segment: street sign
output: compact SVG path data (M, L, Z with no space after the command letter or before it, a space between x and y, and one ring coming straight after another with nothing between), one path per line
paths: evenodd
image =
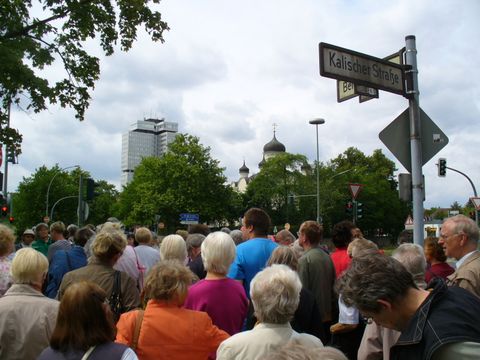
M470 200L474 206L477 211L479 211L480 209L480 197L471 197Z
M180 215L180 223L183 224L198 224L199 222L199 214L183 213L181 214Z
M355 91L355 88L353 83L345 81L340 80L338 81L337 82L337 102L340 102L348 100L357 96L358 95Z
M356 199L360 191L363 186L362 184L354 184L350 183L349 186L350 191L354 200Z
M404 87L404 75L403 66L378 58L322 42L319 44L320 60L320 72L321 76L352 82L356 84L365 86L403 95L405 94Z
M406 108L396 119L380 132L379 138L409 172L411 172L411 159L410 136L410 129L409 112ZM448 144L449 139L443 132L428 116L420 107L420 117L422 133L421 132L422 155L422 166L426 163L444 147Z

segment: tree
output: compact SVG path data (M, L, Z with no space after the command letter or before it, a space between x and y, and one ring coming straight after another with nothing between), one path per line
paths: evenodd
M37 169L30 177L24 178L19 184L17 192L13 194L12 205L11 207L15 218L16 227L22 231L27 228L30 228L40 222L46 214L46 197L48 188L50 184L48 202L48 216L51 216L51 221L55 221L60 220L67 224L73 223L77 224L78 219L77 215L79 188L79 178L81 174L85 178L89 177L89 173L77 168L68 173L57 165L49 169L44 166ZM97 191L100 195L93 200L90 204L90 215L88 221L95 224L102 223L113 213L113 207L116 203L118 194L113 185L109 184L105 181L99 181L100 186Z
M165 223L169 230L173 230L179 223L179 214L184 213L194 213L199 214L201 222L207 222L238 219L240 210L234 206L238 203L238 198L231 187L226 184L226 179L223 173L223 168L219 167L219 162L210 156L210 148L201 145L198 138L193 136L180 134L169 146L169 151L160 158L154 157L145 157L135 171L133 180L121 191L118 207L118 216L129 226L136 224L149 225L153 223L156 215L160 215L160 220Z
M128 1L118 0L74 0L70 1L56 0L21 1L15 0L3 0L0 9L0 61L2 68L0 75L0 143L4 143L20 152L21 135L14 129L7 128L10 107L12 103L20 104L20 95L25 95L29 102L27 107L37 112L46 109L49 103L59 103L63 107L73 107L78 119L82 121L90 100L90 93L100 75L99 59L87 52L84 45L93 39L99 38L101 48L106 55L112 55L119 39L121 51L129 51L137 37L138 27L142 25L153 41L163 41L163 31L168 29L167 24L161 20L161 14L150 9L150 3L158 3L160 0L144 1L132 0ZM48 81L44 69L59 62L62 63L65 73L64 77L52 84ZM42 8L40 19L32 13Z

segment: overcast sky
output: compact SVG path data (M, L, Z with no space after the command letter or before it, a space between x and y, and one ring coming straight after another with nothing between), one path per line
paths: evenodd
M480 159L477 154L480 143L480 42L480 2L475 0L404 0L400 1L310 0L223 1L219 0L163 0L158 7L172 30L165 33L165 44L153 43L143 33L129 53L116 52L112 57L101 57L101 76L92 95L93 100L83 123L75 120L73 111L52 106L40 114L12 111L11 126L19 129L24 136L22 153L18 164L9 167L9 191L14 191L21 180L43 165L65 167L78 164L96 179L104 179L120 187L121 134L128 131L131 124L145 117L162 117L179 123L179 131L198 136L202 144L210 147L212 156L220 161L230 182L238 179L238 170L244 159L252 174L257 172L264 144L272 139L274 122L277 126L277 139L285 145L288 152L304 154L312 161L316 156L315 128L307 121L321 116L327 122L319 128L321 161L328 161L353 146L369 155L378 147L395 162L400 173L406 171L379 139L378 133L408 107L408 101L401 96L380 90L380 98L360 104L357 99L336 103L336 80L320 77L318 43L324 42L378 57L385 57L404 47L406 35L415 35L418 54L420 106L449 138L449 144L423 167L426 183L426 207L436 206L447 207L456 200L463 206L474 193L464 176L448 171L446 178L438 178L436 164L438 157L445 157L449 166L468 174L476 185L480 185Z

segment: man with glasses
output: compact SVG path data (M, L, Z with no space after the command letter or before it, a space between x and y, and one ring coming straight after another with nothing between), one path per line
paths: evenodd
M433 289L429 291L420 288L415 284L413 275L397 260L389 256L374 253L353 258L351 265L339 280L338 288L344 302L349 306L356 306L365 317L370 318L377 324L401 332L400 338L390 350L390 359L423 359L477 359L480 351L480 311L480 299L460 287L449 287L440 279L432 281Z
M439 243L444 249L447 256L457 260L455 272L447 278L449 285L453 285L461 287L480 297L480 252L478 251L479 229L475 222L471 219L463 215L458 215L445 220L441 229L441 233Z

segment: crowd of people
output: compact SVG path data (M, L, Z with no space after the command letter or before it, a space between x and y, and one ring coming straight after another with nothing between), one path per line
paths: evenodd
M0 359L72 359L85 360L216 359L220 360L261 359L360 359L475 359L480 351L480 276L479 228L474 221L462 215L446 218L438 238L425 238L424 247L410 243L402 243L390 254L386 254L372 241L365 239L360 229L348 220L341 221L331 229L333 248L324 243L322 225L314 221L303 221L296 237L287 228L272 236L270 216L260 208L251 208L243 215L241 229L213 231L206 225L198 224L161 238L146 227L138 227L133 234L125 234L121 223L113 217L98 227L43 223L24 231L18 242L9 226L0 225Z

